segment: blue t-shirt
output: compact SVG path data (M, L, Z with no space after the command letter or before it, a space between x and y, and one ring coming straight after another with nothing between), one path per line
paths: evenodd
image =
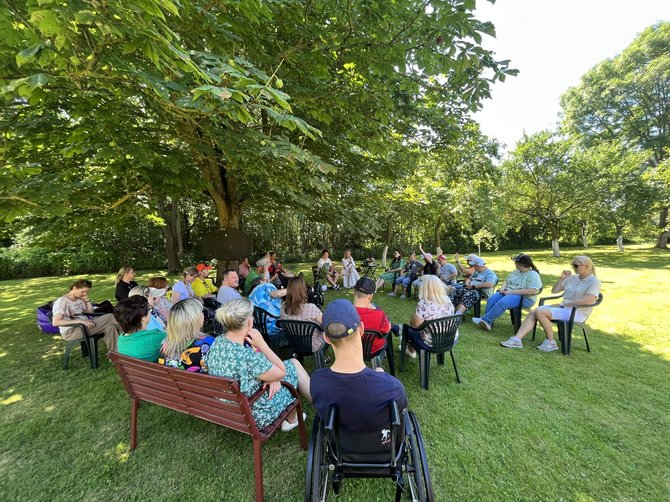
M183 281L177 281L172 288L173 293L179 293L179 300L183 300L185 299L194 297L195 295L191 285L187 284Z
M494 287L497 282L497 275L490 269L487 268L482 272L475 271L470 278L472 284L476 284L491 283ZM493 294L493 287L482 289L481 288L481 292L489 296Z
M360 372L353 374L337 373L328 368L317 369L312 375L310 382L310 391L314 406L322 419L326 421L329 408L334 403L337 407L340 427L353 432L371 431L389 425L389 403L394 400L397 402L399 411L406 409L408 402L404 387L401 382L391 375L384 372L377 372L367 367Z
M229 301L236 299L241 298L241 294L231 287L230 286L222 285L219 290L217 294L217 301L222 305Z

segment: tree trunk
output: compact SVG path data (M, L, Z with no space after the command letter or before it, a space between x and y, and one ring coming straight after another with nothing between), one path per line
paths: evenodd
M174 231L176 235L177 245L177 249L179 256L183 256L184 251L181 213L180 213L177 201L173 200L171 204L171 220L174 224Z
M390 215L387 219L386 225L386 229L385 246L390 247L392 236L392 228L393 230L392 219Z
M581 234L582 244L584 248L588 248L588 239L586 230L587 228L587 224L586 220L581 220Z
M177 239L174 224L173 226L174 221L171 217L174 213L173 209L176 205L176 202L171 202L169 211L162 202L158 202L157 205L159 215L164 219L165 223L162 228L163 233L166 241L166 251L168 270L170 272L176 272L181 269L177 243Z
M667 227L668 219L668 207L663 207L660 212L659 223L659 228L661 231L658 238L657 243L655 247L661 249L668 249L668 238L669 232Z
M552 253L554 257L561 257L559 244L560 236L560 231L558 225L554 225L556 226L552 226L551 231L552 241L551 245L552 249Z
M616 241L618 249L620 252L624 252L623 239L623 225L615 225L616 231L617 236Z
M387 254L389 247L387 244L386 246L384 246L381 260L382 264L382 266L384 269L386 268L386 264Z
M208 191L214 202L218 218L218 229L230 228L239 229L241 212L240 202L239 187L237 180L232 179L228 176L227 171L222 159L208 157L200 163L200 168L205 178Z

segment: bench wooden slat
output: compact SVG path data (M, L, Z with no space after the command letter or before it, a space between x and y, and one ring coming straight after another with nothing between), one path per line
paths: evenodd
M196 383L190 383L177 381L176 384L179 389L185 394L196 395L200 395L204 397L209 397L215 399L225 399L234 402L234 406L238 409L240 408L240 399L239 394L221 387L212 387L200 385Z

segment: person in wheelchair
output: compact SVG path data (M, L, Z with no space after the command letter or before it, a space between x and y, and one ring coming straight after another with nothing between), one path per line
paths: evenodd
M310 440L306 478L305 501L326 501L330 481L336 494L343 478L350 477L378 478L383 477L393 478L396 486L396 500L400 500L403 491L411 500L432 501L434 497L422 436L415 414L407 409L408 401L403 385L394 377L378 368L375 372L365 366L363 358L362 336L364 328L357 311L350 302L342 298L329 303L323 314L322 321L326 343L332 345L336 362L329 368L323 368L313 372L310 383L310 393L317 412Z
M388 408L390 402L395 401L401 413L407 406L408 400L402 383L394 377L381 371L374 371L366 366L363 359L362 335L364 331L364 326L356 309L350 301L343 299L338 299L329 303L322 317L325 341L334 348L335 362L330 368L322 368L313 373L310 386L314 405L321 419L326 420L330 406L334 404L338 407L339 421L341 427L351 431L368 431L378 425L380 429L388 426L389 413Z

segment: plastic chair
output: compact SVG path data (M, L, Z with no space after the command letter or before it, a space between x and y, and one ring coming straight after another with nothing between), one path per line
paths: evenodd
M538 290L538 293L535 295L521 295L520 301L518 306L513 308L509 310L510 316L511 321L513 329L513 334L515 334L519 331L521 323L521 318L523 307L523 302L525 298L529 297L536 296L542 293L543 287Z
M432 338L432 346L428 347L427 345L414 343L408 336L408 325L403 325L400 358L401 356L400 371L404 370L405 353L408 342L419 352L419 365L421 385L426 391L428 389L430 362L430 358L433 353L437 354L437 361L439 365L444 365L444 353L448 351L451 357L456 377L458 383L461 383L455 358L452 350L456 340L456 335L465 315L459 313L451 316L423 322L416 330L429 334Z
M385 353L387 357L389 366L389 371L391 375L395 376L395 366L391 332L384 334L378 331L372 330L365 330L362 337L363 349L363 357L365 361L370 361L374 370L381 365L383 354ZM375 340L384 339L386 344L378 350L372 353L372 347Z
M277 352L282 344L283 338L282 339L283 332L275 335L270 335L267 326L268 317L279 320L279 317L272 314L260 307L254 306L253 311L253 327L260 332L266 342L274 352Z
M322 329L320 325L311 321L302 321L281 319L277 321L277 325L283 332L289 345L293 351L297 359L302 363L305 356L313 356L315 361L315 367L318 369L325 366L325 357L324 353L326 346L325 341L320 349L315 352L312 348L312 341L315 330L319 333Z
M587 352L590 352L590 346L588 340L586 326L586 321L580 322L574 320L577 310L581 308L590 308L595 307L601 304L603 300L603 296L600 292L597 299L593 304L587 305L583 305L572 307L572 311L569 320L565 321L552 319L551 321L557 325L559 338L563 355L569 355L571 350L572 335L573 329L575 325L581 328L587 348ZM562 298L563 294L558 295L545 297L540 299L539 306L543 306L546 300ZM537 321L533 329L532 340L535 340Z

